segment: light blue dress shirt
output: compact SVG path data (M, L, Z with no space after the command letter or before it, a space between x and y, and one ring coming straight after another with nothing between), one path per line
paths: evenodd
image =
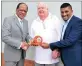
M67 26L73 15L64 23L64 24L62 28L61 39L63 39L64 34Z
M63 39L64 34L67 26L69 22L65 22L62 28L61 40L62 39Z

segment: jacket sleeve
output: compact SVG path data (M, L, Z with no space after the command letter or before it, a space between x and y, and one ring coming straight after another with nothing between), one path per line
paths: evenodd
M26 38L25 39L27 43L31 40L33 39L31 38L30 33L28 27L28 21L26 21L27 25L27 31Z
M22 41L17 40L13 38L12 39L11 30L11 21L10 23L11 20L7 18L5 18L3 23L2 30L2 40L4 43L9 45L15 48L18 48L20 46L21 42Z
M68 37L63 40L57 41L59 42L50 43L50 47L53 51L55 48L60 48L67 47L73 45L79 40L80 40L80 39L82 35L82 20L80 20L74 24L71 29L71 32L70 32Z

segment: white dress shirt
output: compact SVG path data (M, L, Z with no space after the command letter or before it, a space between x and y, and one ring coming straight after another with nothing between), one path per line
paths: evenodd
M43 21L38 17L38 18L34 20L31 26L31 37L33 38L38 35L39 36L41 36L43 40L43 42L50 43L55 42L60 40L60 38L61 32L60 34L61 30L61 23L57 17L52 15L52 14L49 13L48 17ZM48 49L43 49L42 47L38 46L36 47L35 58L35 62L41 64L50 64L59 62L59 61L58 57L57 59L53 59L51 53L52 55L52 52L50 48Z

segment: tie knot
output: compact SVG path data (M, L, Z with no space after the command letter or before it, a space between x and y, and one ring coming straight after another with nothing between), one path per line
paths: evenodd
M21 20L20 22L22 23L24 21Z

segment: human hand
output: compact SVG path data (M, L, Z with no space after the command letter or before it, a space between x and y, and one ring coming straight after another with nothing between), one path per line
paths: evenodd
M49 48L49 44L44 42L40 45L40 46L45 49L48 49Z
M29 41L28 44L31 46L33 42L33 39Z
M38 46L38 43L36 43L35 44L34 39L31 40L27 43L31 46Z
M26 51L29 47L29 44L25 43L27 42L22 42L21 48Z
M39 44L37 43L32 43L31 46L39 46Z
M55 49L56 50L52 51L52 58L55 59L59 57L60 56L60 52L59 51Z

